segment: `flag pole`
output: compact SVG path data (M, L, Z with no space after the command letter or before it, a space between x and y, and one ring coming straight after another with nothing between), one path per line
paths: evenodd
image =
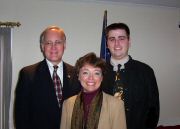
M100 58L102 58L106 60L108 60L108 56L106 42L106 37L105 30L107 26L107 10L104 11L103 23L102 32L101 43L100 54Z

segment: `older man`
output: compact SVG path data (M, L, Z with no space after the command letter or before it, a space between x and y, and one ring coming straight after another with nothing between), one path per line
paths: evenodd
M40 47L45 59L40 62L23 68L20 72L16 90L15 103L15 125L16 129L60 129L60 124L62 105L63 100L75 94L79 91L79 87L71 87L70 82L77 79L73 79L74 68L70 65L64 62L63 62L62 58L64 51L66 47L66 37L64 31L60 28L56 26L50 26L44 30L40 36Z

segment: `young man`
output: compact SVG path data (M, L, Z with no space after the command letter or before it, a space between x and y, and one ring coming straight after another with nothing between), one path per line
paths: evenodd
M15 100L15 125L16 129L60 129L60 124L62 105L63 100L78 93L80 89L75 87L71 87L70 82L73 78L74 68L70 65L64 62L63 62L62 58L64 51L66 47L66 37L64 31L60 28L56 26L50 26L43 31L40 37L40 44L41 50L44 56L44 60L40 62L26 67L21 70L19 75L19 79L17 84Z
M106 27L106 32L107 46L111 54L111 58L107 63L108 69L102 85L105 92L115 96L124 101L125 105L125 109L127 125L127 129L155 129L157 125L159 117L159 96L157 84L155 76L152 68L146 64L139 61L135 60L129 55L128 56L128 52L130 45L130 32L129 28L126 24L122 23L114 23Z

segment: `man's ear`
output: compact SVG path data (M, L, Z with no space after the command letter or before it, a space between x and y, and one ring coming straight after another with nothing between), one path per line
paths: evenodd
M66 40L64 44L64 49L66 49Z
M131 46L131 39L129 37L129 49Z
M43 54L44 51L44 44L41 43L40 45L40 49Z

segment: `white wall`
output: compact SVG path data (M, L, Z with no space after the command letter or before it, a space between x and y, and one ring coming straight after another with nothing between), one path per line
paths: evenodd
M57 25L65 29L67 37L67 48L63 59L73 65L77 58L91 51L92 51L99 55L101 36L104 9L108 11L108 24L115 22L124 22L128 24L131 30L131 41L132 45L130 51L133 58L144 62L150 65L154 70L157 78L157 82L159 87L161 108L159 124L168 125L180 124L180 100L179 102L180 94L180 58L179 60L180 52L179 50L180 46L180 29L177 27L180 20L180 9L172 8L140 5L120 3L121 4L107 2L103 3L81 2L68 2L48 0L38 0L34 1L22 0L13 0L13 4L10 4L10 0L0 0L0 21L19 21L22 25L18 28L14 27L12 52L13 64L13 88L15 87L17 80L19 70L24 66L34 63L43 59L42 55L39 48L39 35L44 28L49 25Z

